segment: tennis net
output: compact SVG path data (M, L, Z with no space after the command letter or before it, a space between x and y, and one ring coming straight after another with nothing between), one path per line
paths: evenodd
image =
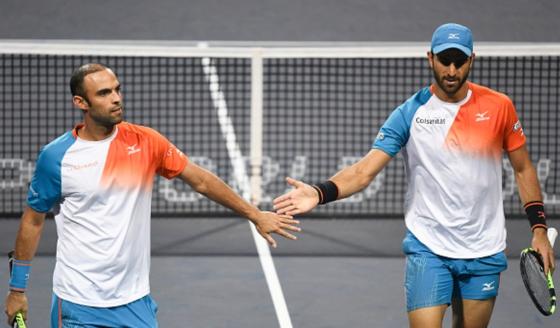
M407 47L392 44L358 47L215 47L204 48L185 46L147 45L45 44L26 44L3 43L0 52L0 212L2 216L19 216L25 203L26 193L40 147L81 121L81 111L72 107L68 83L72 70L86 62L100 62L113 68L122 82L127 121L153 127L166 136L193 160L214 172L247 197L256 192L249 180L257 175L258 202L262 208L270 208L272 199L287 190L284 177L289 176L309 182L318 182L330 177L339 169L354 162L368 151L380 127L390 112L419 89L431 83L431 73L425 58L426 44ZM549 215L560 215L559 103L560 99L560 46L510 46L491 45L480 49L470 76L471 80L507 94L513 99L528 139L528 145L542 184ZM402 217L406 176L399 155L366 190L348 199L319 208L311 215L344 218ZM230 212L195 193L182 183L158 178L155 184L152 207L155 216L230 216ZM507 215L512 218L522 213L511 166L504 160L503 178L504 206Z

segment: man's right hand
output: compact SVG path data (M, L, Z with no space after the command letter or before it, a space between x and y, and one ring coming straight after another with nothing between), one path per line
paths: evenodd
M21 312L22 314L25 321L27 317L28 307L28 301L26 295L22 292L10 291L7 296L5 302L5 313L7 316L7 321L11 328L17 312Z
M294 187L292 190L276 198L273 202L274 208L278 214L296 215L310 211L318 205L319 201L319 197L317 191L312 186L300 181L288 177L286 180L288 184Z

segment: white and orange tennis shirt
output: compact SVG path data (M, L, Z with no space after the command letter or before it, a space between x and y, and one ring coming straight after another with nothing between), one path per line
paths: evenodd
M39 154L35 171L28 193L28 206L39 212L48 212L54 205L58 238L57 245L56 264L53 277L53 292L61 298L81 305L106 307L123 305L149 294L150 242L150 223L152 190L155 173L171 179L181 173L187 164L188 158L165 138L153 129L124 122L117 125L112 135L102 141L87 141L77 137L76 131L80 126L64 134L44 147Z
M506 249L506 234L502 195L502 161L503 151L510 152L523 146L526 140L512 102L507 96L477 84L469 83L468 95L459 103L446 103L433 94L431 87L425 87L393 111L378 133L373 147L394 156L403 148L405 167L408 183L405 199L405 226L423 243L436 254L452 258L477 258L492 255Z

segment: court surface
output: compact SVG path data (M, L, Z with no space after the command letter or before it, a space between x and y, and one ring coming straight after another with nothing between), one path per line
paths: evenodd
M283 291L293 327L407 327L404 307L404 292L402 287L404 259L400 254L400 240L404 232L403 220L327 220L314 219L302 222L305 231L296 242L278 239L279 248L272 251L275 265ZM160 327L279 327L272 301L247 223L235 218L217 219L153 219L152 266L151 278L152 294L158 303ZM533 306L524 289L519 273L518 251L529 239L527 221L511 219L508 223L509 256L509 268L502 277L500 293L490 327L558 327L558 314L548 317L542 316ZM53 221L48 219L38 253L33 263L29 294L31 311L29 321L30 327L48 327L51 291L51 277L54 264L53 254L56 239ZM13 242L13 235L17 229L17 220L1 220L0 247L7 250ZM0 269L0 279L7 282L7 270L3 265ZM448 317L446 327L450 327Z

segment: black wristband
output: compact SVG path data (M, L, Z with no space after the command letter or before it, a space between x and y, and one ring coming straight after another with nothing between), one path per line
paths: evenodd
M544 211L544 206L543 202L539 201L532 201L525 204L524 206L532 231L537 228L542 228L547 229L545 212Z
M335 183L331 182L333 181L328 180L328 181L314 185L315 186L312 186L318 190L319 198L319 204L324 204L337 200L338 196L338 188Z
M322 204L323 198L323 194L321 190L316 185L312 185L313 189L314 188L318 195L319 200L319 204Z

